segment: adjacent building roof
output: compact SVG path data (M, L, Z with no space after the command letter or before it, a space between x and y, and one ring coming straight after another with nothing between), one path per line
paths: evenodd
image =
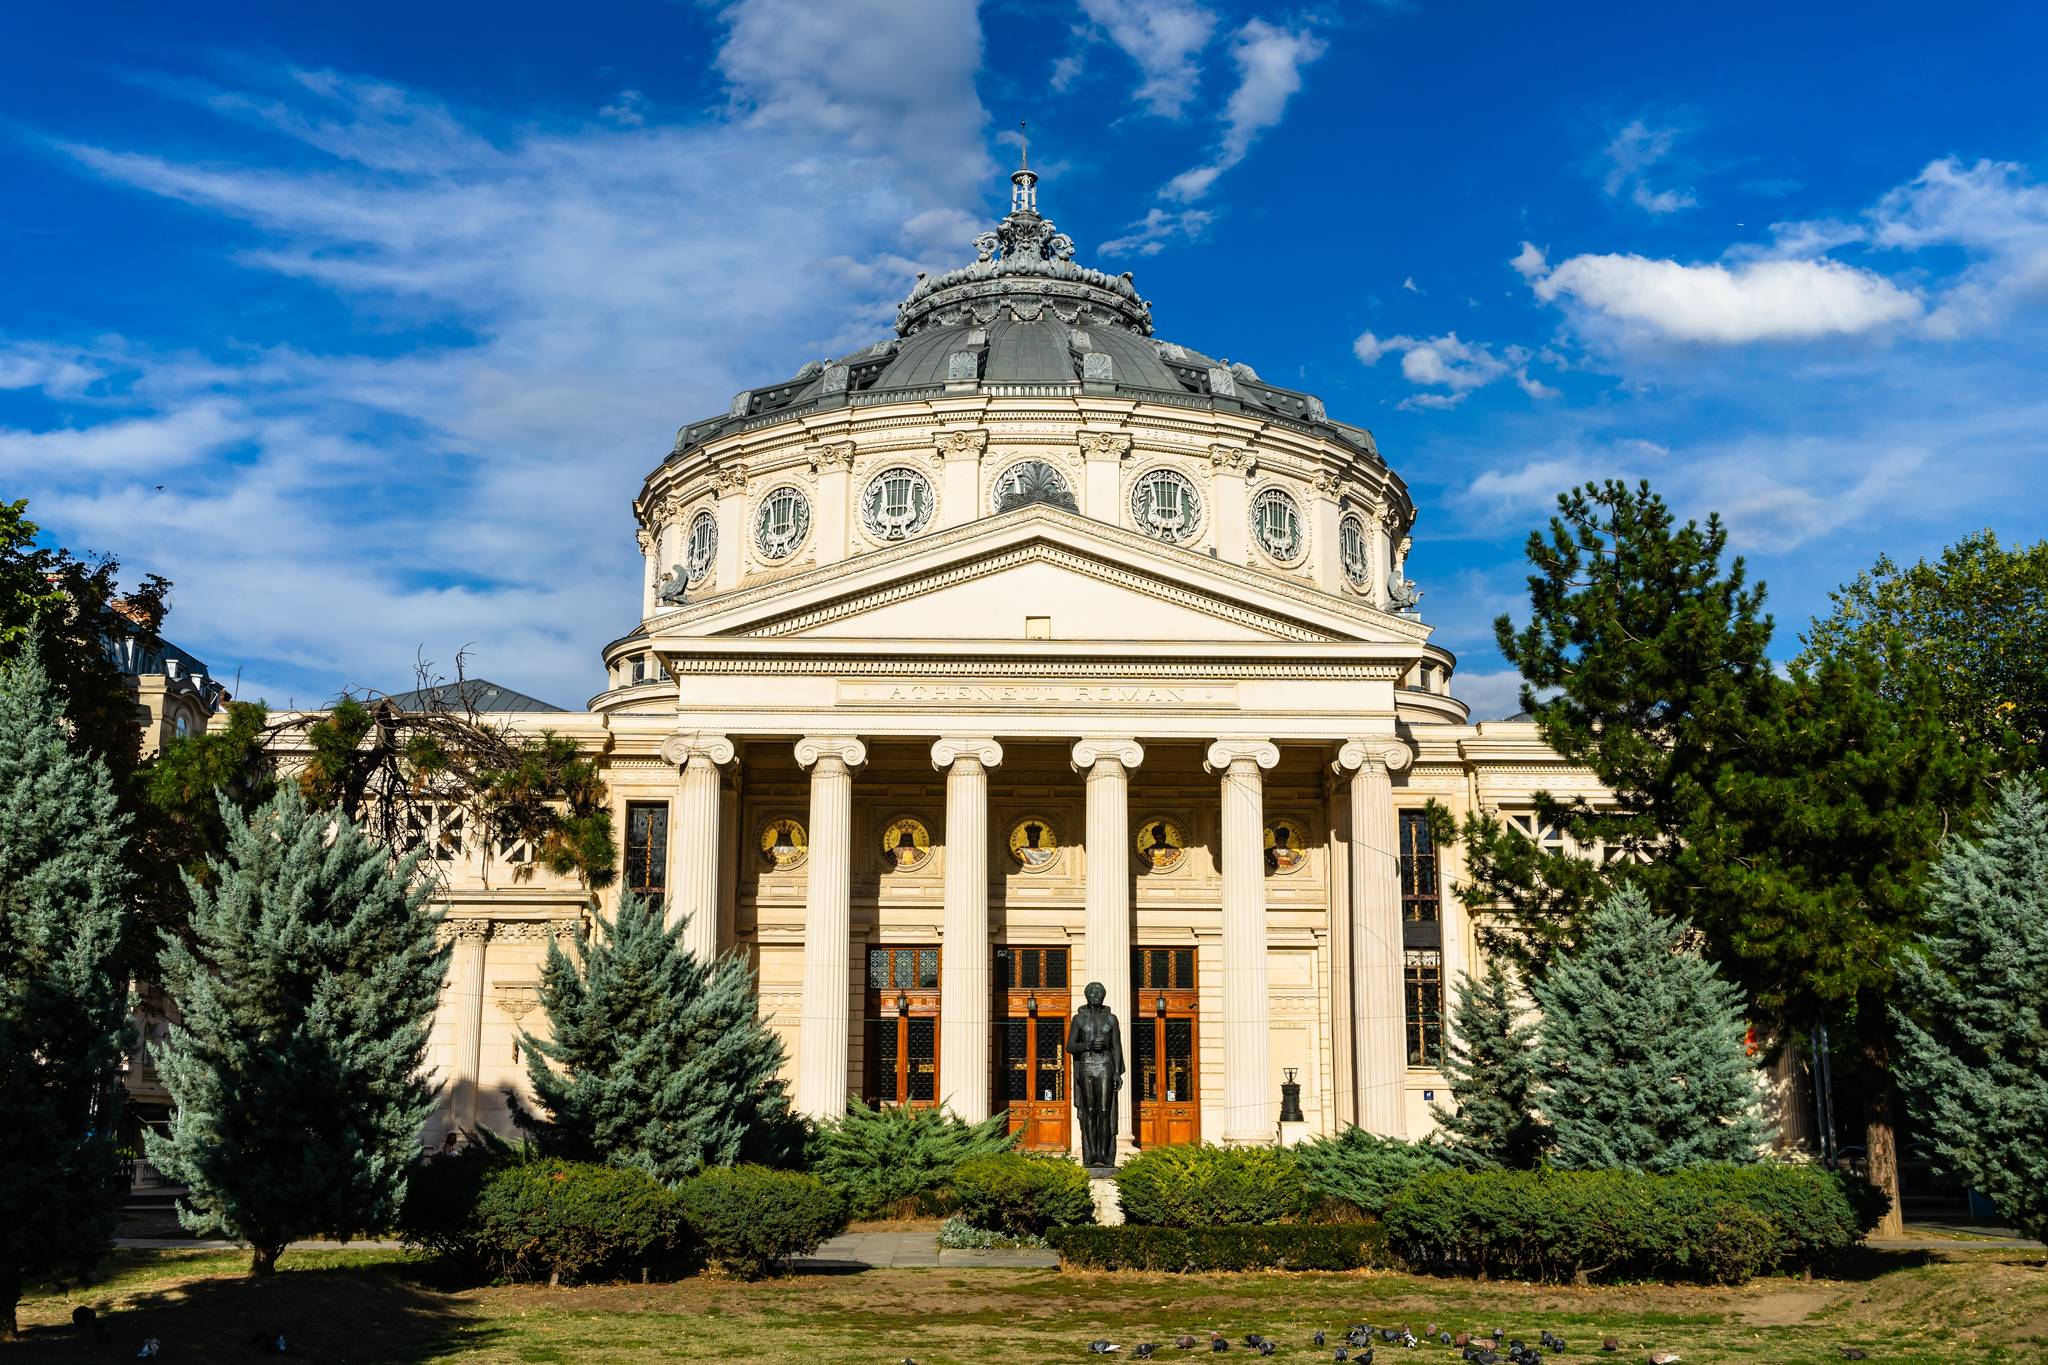
M1012 175L1012 211L993 229L975 238L976 261L935 277L922 274L898 310L897 334L840 357L811 362L787 380L738 393L727 413L690 424L677 433L676 454L737 429L777 422L806 411L1014 386L1050 386L1040 391L1118 394L1181 406L1232 409L1308 429L1378 460L1373 438L1365 429L1329 419L1319 397L1266 383L1250 368L1154 337L1150 301L1140 297L1129 272L1113 275L1073 263L1074 243L1037 211L1037 175L1026 166Z
M467 709L481 712L561 712L562 708L484 679L466 679L459 682L392 695L388 699L402 710L419 711Z

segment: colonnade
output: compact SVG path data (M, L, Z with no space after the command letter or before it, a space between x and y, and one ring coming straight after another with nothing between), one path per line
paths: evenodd
M1348 887L1348 907L1333 898L1333 942L1348 946L1332 968L1344 981L1331 997L1349 1004L1332 1025L1350 1032L1340 1051L1358 1077L1337 1077L1338 1120L1400 1136L1405 1058L1402 925L1392 774L1408 765L1409 749L1391 734L1348 741L1337 748L1332 770L1349 796L1348 867L1331 881ZM1204 765L1221 787L1222 1140L1239 1143L1271 1142L1277 1131L1278 1088L1271 1071L1264 862L1264 775L1280 761L1277 743L1262 737L1225 737L1208 744ZM931 762L946 778L943 937L940 974L939 1094L960 1117L977 1121L991 1114L991 963L988 848L989 773L1003 762L1003 746L989 735L944 735L931 744ZM850 921L853 787L867 754L863 740L849 735L806 735L795 743L795 757L810 778L809 841L795 1108L820 1120L843 1113L847 1095L853 946ZM1071 747L1071 764L1085 780L1084 965L1073 972L1072 987L1099 980L1123 1024L1125 1058L1131 1058L1132 836L1129 813L1130 776L1146 759L1139 737L1082 736ZM722 827L719 768L733 759L734 746L724 735L683 734L663 744L663 758L680 769L674 910L691 916L685 941L705 957L718 951L717 896ZM1124 1122L1119 1147L1132 1141Z

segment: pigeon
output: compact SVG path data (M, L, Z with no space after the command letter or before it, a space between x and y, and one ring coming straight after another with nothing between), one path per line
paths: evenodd
M1247 1333L1243 1339L1243 1344L1250 1348L1256 1349L1263 1345L1264 1339L1259 1333Z
M1460 1330L1451 1340L1449 1344L1460 1349L1468 1347L1471 1343L1471 1334Z
M1313 1344L1317 1347L1322 1347L1326 1345L1326 1335L1325 1331L1321 1329L1317 1329L1313 1335Z
M1095 1354L1107 1354L1119 1351L1121 1347L1104 1339L1097 1339L1089 1343L1089 1352Z
M1191 1350L1198 1344L1196 1338L1186 1333L1181 1333L1174 1339L1174 1345L1181 1350Z
M1867 1352L1860 1348L1852 1347L1842 1347L1840 1350L1843 1358L1851 1360L1867 1360Z
M1608 1352L1618 1351L1620 1348L1619 1340L1611 1335L1603 1339L1602 1350Z
M1674 1365L1682 1359L1677 1352L1651 1351L1644 1358L1644 1365Z
M160 1349L160 1340L155 1337L149 1337L143 1344L137 1354L137 1358L152 1358L158 1356Z
M1336 1362L1346 1362L1350 1359L1347 1349L1342 1346L1335 1348L1333 1359Z
M1260 1356L1272 1357L1277 1351L1276 1343L1268 1339L1262 1339L1257 1349Z
M1230 1351L1230 1343L1225 1337L1217 1336L1212 1340L1211 1347L1213 1353L1223 1353Z
M1440 1345L1450 1346L1454 1344L1452 1334L1447 1330L1437 1332L1436 1337Z
M1400 1339L1404 1347L1413 1349L1419 1343L1413 1332L1404 1327L1402 1331Z
M1152 1358L1157 1348L1157 1344L1150 1342L1139 1343L1134 1349L1133 1353L1134 1359L1148 1360Z

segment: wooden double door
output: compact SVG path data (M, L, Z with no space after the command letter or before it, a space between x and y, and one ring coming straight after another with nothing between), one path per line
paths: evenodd
M1007 946L995 949L995 975L994 1104L1008 1111L1010 1131L1018 1134L1018 1146L1024 1150L1056 1152L1069 1151L1071 1126L1066 1040L1071 998L1067 948Z
M1200 1142L1198 1039L1199 1001L1194 947L1140 948L1133 951L1132 1071L1136 1113L1135 1140L1140 1148Z
M937 1103L940 1003L938 946L871 947L868 951L864 1026L867 1100L871 1103L927 1107Z

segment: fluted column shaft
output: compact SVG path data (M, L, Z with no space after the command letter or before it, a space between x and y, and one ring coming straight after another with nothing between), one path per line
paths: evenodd
M487 919L451 920L453 940L449 971L449 991L452 1008L451 1073L449 1079L449 1117L454 1128L471 1132L477 1125L486 944L492 927Z
M1083 739L1073 747L1072 764L1086 774L1085 803L1084 971L1070 976L1074 1007L1083 1003L1086 983L1099 982L1105 987L1106 1003L1117 1017L1126 1065L1135 1057L1130 1033L1134 998L1131 980L1132 928L1130 851L1132 839L1128 798L1129 771L1143 762L1144 750L1134 739ZM1135 1077L1127 1075L1120 1095L1116 1123L1116 1152L1119 1159L1133 1149Z
M1348 743L1340 753L1339 766L1351 770L1351 878L1354 1038L1354 1059L1360 1086L1359 1125L1381 1136L1401 1137L1405 1135L1402 1095L1406 1056L1403 986L1404 941L1400 901L1397 822L1392 795L1391 772L1408 764L1408 750L1389 741Z
M992 1018L991 953L988 914L988 769L1001 761L1001 749L992 738L940 739L933 747L933 764L947 773L944 842L944 906L940 980L941 1002L939 1085L941 1099L960 1117L976 1123L990 1116Z
M688 915L683 937L684 946L702 962L712 962L719 952L719 905L722 766L733 760L736 750L726 736L697 733L680 733L670 736L662 746L663 758L680 769L677 829L670 839L669 897L664 920L670 925Z
M796 1110L820 1122L844 1114L848 1092L849 1000L851 989L850 884L852 768L865 759L865 749L856 739L805 739L797 745L798 762L811 769L809 839L801 1019L799 1023Z
M1334 1121L1339 1129L1360 1122L1353 1018L1354 1004L1351 863L1351 811L1348 783L1327 780L1327 826L1331 833L1329 867L1330 897L1329 945Z
M1277 1097L1271 1074L1266 914L1264 896L1263 771L1277 764L1277 748L1270 743L1221 741L1209 748L1208 767L1221 778L1222 869L1221 946L1223 961L1224 1143L1265 1143L1277 1136Z

